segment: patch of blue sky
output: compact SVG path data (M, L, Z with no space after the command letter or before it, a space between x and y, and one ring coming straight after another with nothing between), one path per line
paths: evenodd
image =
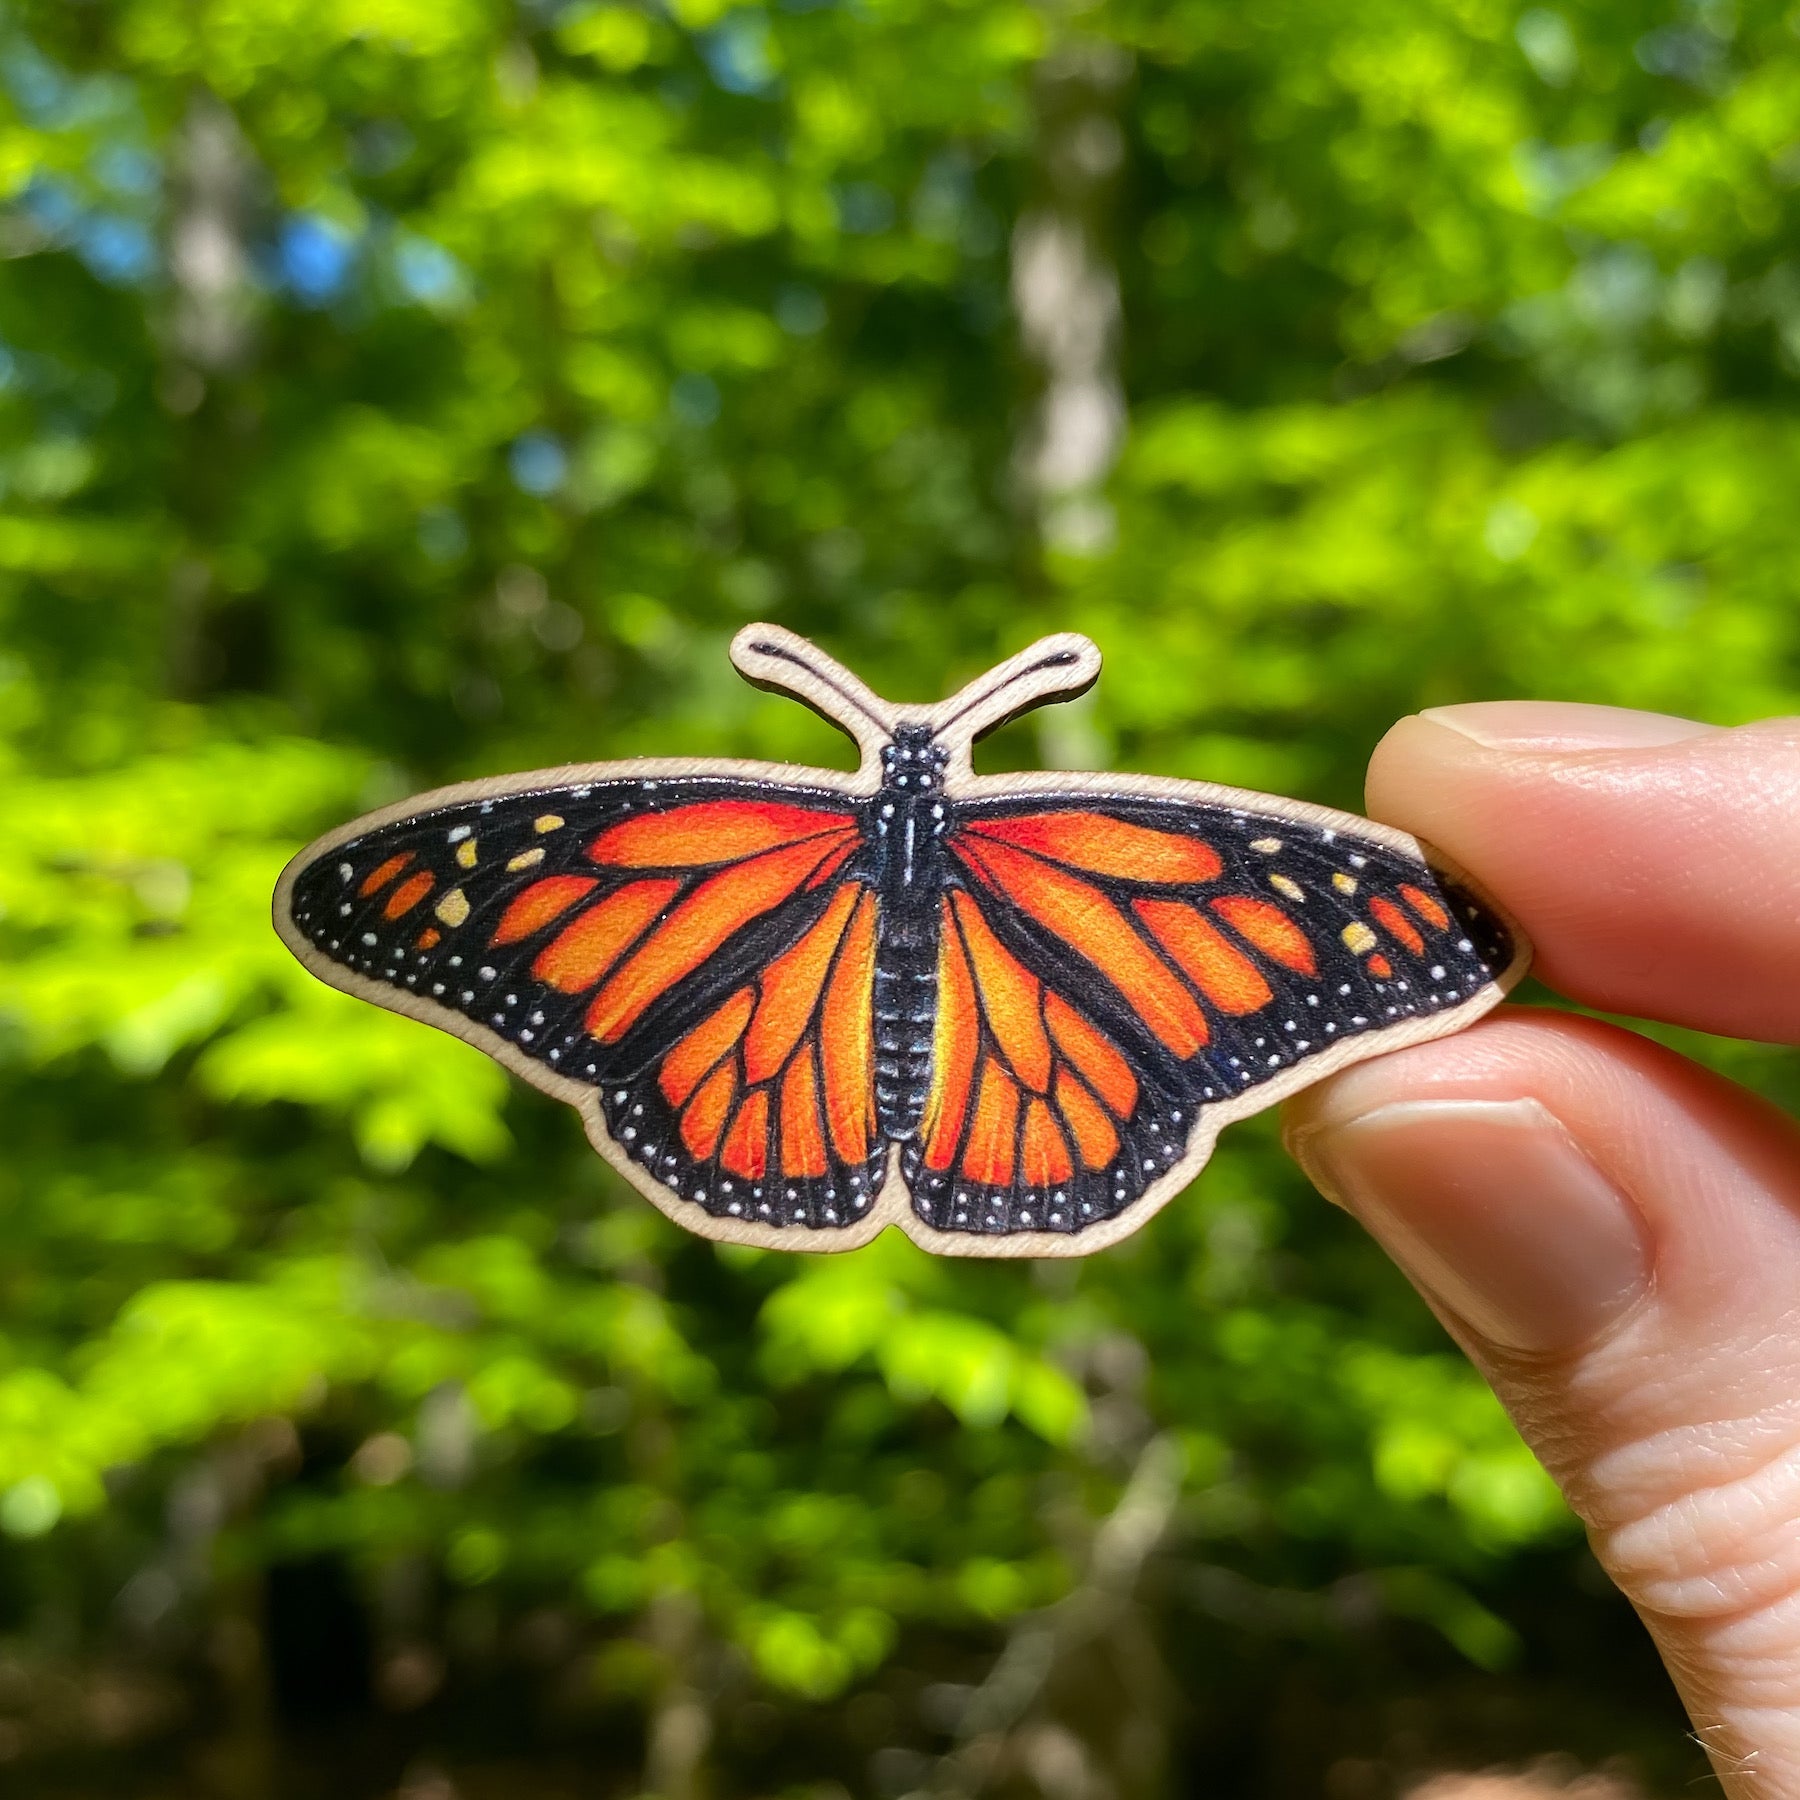
M0 43L0 82L30 123L46 129L65 129L94 124L102 120L136 117L136 110L131 88L122 77L109 74L74 75L56 65L34 45L15 36Z
M326 306L345 290L353 274L358 242L346 228L316 213L295 213L282 224L275 246L275 272L278 280L305 306Z
M563 486L568 474L569 463L566 449L555 435L545 430L533 430L525 433L515 440L509 451L509 469L515 484L524 492L542 497L552 494Z
M696 44L715 84L730 93L768 97L778 86L768 22L762 13L745 10L731 14L712 29L698 35Z
M157 245L150 229L143 221L90 205L78 189L65 178L35 174L21 197L21 205L42 234L47 246L73 250L98 278L112 285L131 285L148 279L158 267Z
M42 233L54 242L65 243L71 239L84 211L82 202L75 189L66 179L39 171L33 174L20 198L23 209Z
M403 293L414 302L429 307L451 307L467 299L470 291L469 276L462 264L444 248L428 238L410 233L401 233L395 239L392 251L393 275Z
M76 84L68 75L53 64L32 44L15 37L0 50L0 81L27 118L40 125L59 124L70 103Z
M156 194L161 185L161 162L147 150L139 146L111 139L97 148L90 160L93 175L99 184L116 194L138 198L147 198Z
M76 229L75 244L78 254L97 277L113 286L137 285L149 279L160 266L156 242L150 230L140 221L112 214L98 213L87 216Z

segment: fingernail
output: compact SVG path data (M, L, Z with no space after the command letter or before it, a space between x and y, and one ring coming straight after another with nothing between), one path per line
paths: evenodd
M1338 1123L1328 1119L1297 1132L1290 1148L1325 1193L1354 1214L1423 1293L1498 1347L1537 1354L1571 1350L1595 1336L1646 1289L1651 1275L1650 1241L1637 1207L1590 1161L1558 1119L1536 1100L1504 1102L1434 1101L1393 1104Z
M1647 749L1680 741L1718 729L1705 724L1668 715L1588 704L1541 701L1500 701L1427 708L1418 715L1489 748L1547 752L1616 749Z

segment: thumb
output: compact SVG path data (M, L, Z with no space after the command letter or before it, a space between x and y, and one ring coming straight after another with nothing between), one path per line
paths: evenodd
M1324 1192L1354 1213L1406 1271L1488 1379L1589 1530L1597 1556L1653 1632L1729 1795L1800 1799L1800 1308L1800 1131L1770 1107L1662 1048L1605 1024L1538 1013L1503 1012L1458 1037L1360 1065L1289 1104L1289 1145Z

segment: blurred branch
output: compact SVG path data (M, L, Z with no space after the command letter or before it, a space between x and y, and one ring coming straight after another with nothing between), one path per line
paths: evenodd
M711 1712L692 1679L693 1667L703 1645L704 1623L697 1605L690 1596L672 1593L660 1596L651 1608L647 1631L651 1642L666 1660L671 1675L657 1697L649 1719L644 1771L644 1791L660 1800L699 1800L706 1754L714 1733Z
M253 164L233 112L212 94L201 89L192 97L175 146L174 199L170 223L169 262L175 290L174 339L178 352L196 369L210 374L235 367L249 346L249 256L245 241Z
M1124 137L1112 109L1131 65L1124 51L1097 40L1072 38L1043 59L1037 74L1036 198L1014 226L1010 285L1023 347L1038 369L1042 387L1034 413L1022 436L1015 464L1046 542L1087 551L1103 546L1113 534L1112 514L1098 493L1125 439L1126 404L1117 360L1121 307L1119 278L1106 244L1124 158Z
M1166 1432L1151 1439L1140 1453L1118 1503L1096 1529L1085 1571L1076 1586L1055 1605L1021 1619L990 1673L967 1701L956 1731L956 1741L912 1799L971 1800L987 1786L1008 1737L1040 1699L1060 1662L1082 1647L1107 1634L1128 1607L1145 1563L1166 1535L1181 1489L1185 1461L1177 1440Z

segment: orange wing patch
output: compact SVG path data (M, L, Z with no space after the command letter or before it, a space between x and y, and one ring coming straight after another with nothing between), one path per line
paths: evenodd
M1059 1106L1070 1127L1085 1167L1094 1171L1106 1168L1119 1154L1120 1140L1111 1120L1105 1111L1078 1081L1064 1071L1058 1075L1056 1094Z
M679 883L671 879L635 881L583 912L539 953L532 966L533 975L562 993L575 994L595 985L654 921L679 891Z
M587 1014L586 1031L604 1043L617 1042L657 999L694 970L746 924L780 904L800 888L836 847L830 840L816 837L756 856L701 882L621 965L601 989Z
M1414 885L1402 884L1399 891L1407 906L1418 916L1434 929L1447 930L1452 923L1450 915L1432 895Z
M521 892L506 908L490 940L490 947L497 947L523 940L548 926L598 885L596 878L566 875L546 878L533 883Z
M388 922L399 918L426 897L435 885L435 877L427 872L421 871L411 876L393 891L383 907L383 916Z
M934 1031L933 1072L923 1125L925 1166L935 1170L947 1170L955 1160L970 1097L979 1047L980 1020L974 982L948 900L941 908L937 1009Z
M1257 967L1191 906L1183 902L1145 898L1134 901L1134 908L1166 951L1212 1004L1228 1015L1241 1016L1255 1011L1272 1001L1273 991Z
M1051 1048L1042 1015L1043 983L1023 967L997 940L975 901L961 890L953 890L949 899L972 966L986 1024L1015 1078L1039 1094L1048 1090L1051 1073Z
M817 922L765 971L760 983L760 1000L744 1046L745 1079L754 1086L768 1080L786 1064L818 1007L825 980L857 898L857 889L847 884L841 887Z
M358 892L360 898L369 898L393 879L414 860L414 852L408 851L391 856L369 873L359 885Z
M873 984L877 938L875 899L864 889L848 928L824 998L820 1034L825 1109L831 1142L846 1163L861 1163L874 1149L876 1123L873 1088Z
M1061 811L973 822L965 828L970 832L1095 874L1147 882L1184 883L1212 881L1222 870L1222 861L1212 847L1199 839L1145 827L1094 812Z
M592 861L619 867L699 867L737 861L825 834L854 832L854 821L842 813L764 801L721 800L696 803L631 818L602 832L588 847L587 854Z
M698 1161L716 1158L723 1173L756 1182L777 1172L789 1178L826 1176L834 1159L854 1169L866 1162L877 1144L873 1073L873 987L877 911L874 895L862 884L845 884L807 931L756 980L739 989L681 1039L662 1061L656 1084L678 1118L681 1141Z
M1213 900L1211 906L1238 934L1277 963L1308 978L1317 978L1318 970L1312 947L1304 931L1286 912L1271 903L1248 896L1232 895Z
M737 1077L732 1063L724 1063L703 1083L683 1112L680 1127L683 1142L694 1159L703 1161L710 1157L719 1140L737 1092Z
M1056 935L1100 971L1124 995L1148 1028L1182 1061L1191 1057L1209 1040L1208 1026L1195 998L1177 974L1102 891L1056 865L998 843L961 833L949 840L961 858L984 883Z
M745 987L687 1035L665 1059L658 1083L669 1102L678 1108L684 1105L700 1081L736 1047L752 1014L755 996Z
M781 1171L788 1176L813 1177L825 1175L829 1165L819 1104L818 1085L812 1057L804 1054L793 1061L781 1083L780 1104Z
M720 1153L721 1165L731 1173L752 1180L759 1180L766 1174L768 1163L769 1096L766 1090L759 1089L746 1096L727 1134Z
M990 1055L983 1062L974 1111L962 1159L962 1171L973 1181L987 1185L1006 1186L1013 1178L1018 1117L1020 1108L1020 1088Z
M1046 998L1046 1017L1059 1051L1119 1119L1128 1118L1136 1107L1139 1087L1128 1063L1107 1037L1053 992Z
M922 1129L922 1164L934 1174L953 1170L971 1182L996 1188L1019 1181L1032 1189L1051 1188L1072 1178L1078 1167L1091 1172L1107 1168L1121 1151L1120 1126L1136 1112L1142 1094L1136 1076L1114 1042L1073 1005L1025 969L997 937L974 896L957 888L947 896L942 909L932 1081Z
M1074 1169L1068 1143L1045 1100L1034 1098L1028 1104L1020 1140L1020 1172L1027 1185L1042 1188L1071 1179Z
M1423 937L1398 906L1381 897L1373 897L1369 903L1370 912L1377 921L1392 937L1415 955L1423 954L1425 947Z

